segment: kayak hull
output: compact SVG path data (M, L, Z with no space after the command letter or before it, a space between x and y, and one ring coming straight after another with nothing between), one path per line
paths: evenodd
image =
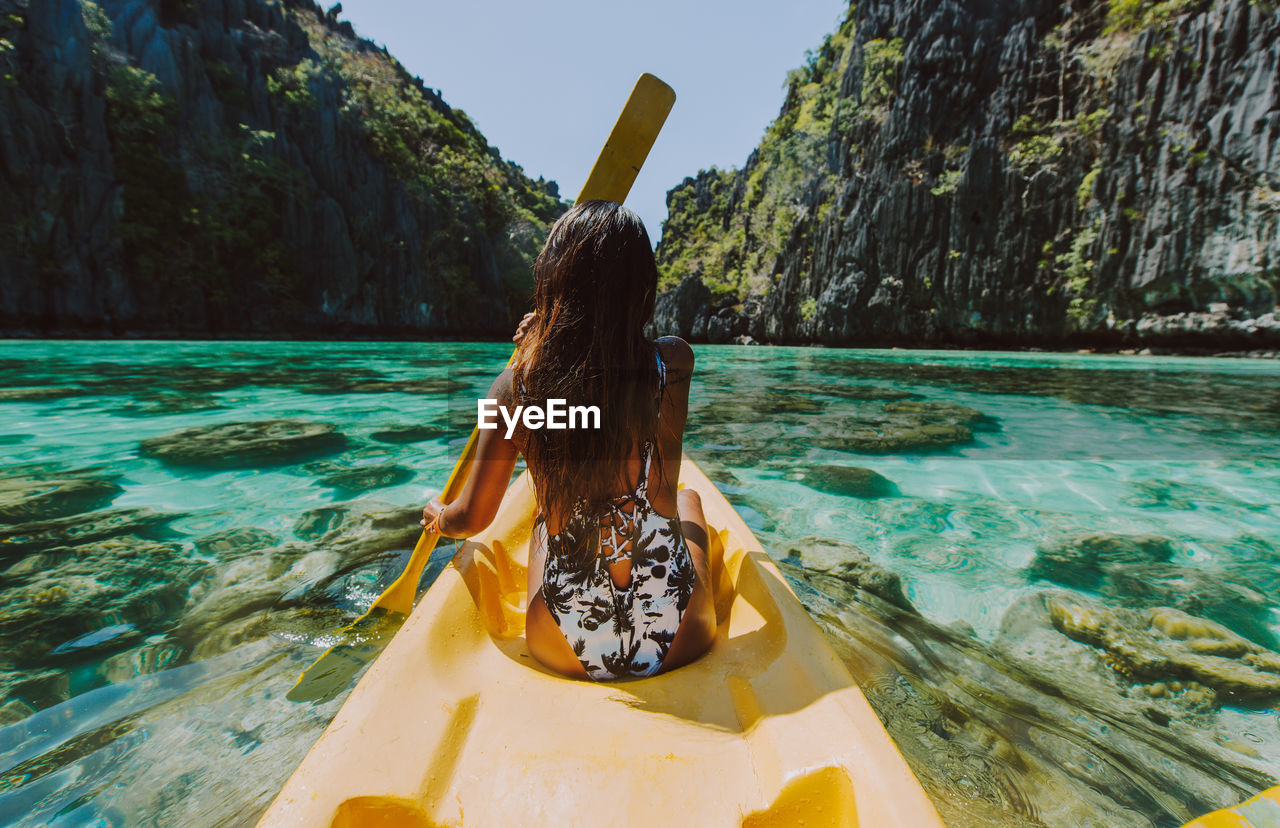
M545 669L529 654L522 635L528 543L536 509L527 474L512 484L490 529L464 545L357 687L262 818L261 827L298 826L558 824L571 825L680 823L706 825L941 825L937 813L852 678L742 520L696 465L684 459L681 482L701 495L712 536L713 580L719 625L716 643L704 657L689 665L653 678L600 684L566 679Z

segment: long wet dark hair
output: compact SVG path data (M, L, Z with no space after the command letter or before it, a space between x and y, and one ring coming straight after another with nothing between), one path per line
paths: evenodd
M653 313L658 275L649 237L638 215L619 203L587 200L576 204L557 221L534 265L536 318L523 343L512 374L518 403L544 405L549 398L564 398L568 405L596 405L601 411L601 428L526 431L522 436L523 450L542 513L566 518L580 497L589 503L627 491L626 461L637 444L658 436L658 376L654 346L645 338L643 329ZM655 447L651 474L661 475L661 462Z

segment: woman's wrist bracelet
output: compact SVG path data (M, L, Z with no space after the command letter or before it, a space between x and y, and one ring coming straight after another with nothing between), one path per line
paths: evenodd
M443 532L440 526L442 516L445 510L441 509L432 520L426 528L427 533L443 536Z

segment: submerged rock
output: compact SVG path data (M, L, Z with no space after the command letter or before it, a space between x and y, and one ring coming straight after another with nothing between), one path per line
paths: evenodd
M1124 504L1141 508L1157 508L1181 510L1192 510L1203 508L1219 510L1234 508L1249 508L1250 504L1233 497L1217 487L1201 484L1159 480L1144 480L1131 483L1132 492L1120 499Z
M423 378L403 380L372 378L344 377L339 375L325 378L323 382L308 382L295 385L296 389L303 392L325 395L344 394L404 393L437 397L445 397L465 392L470 389L470 385L451 378Z
M36 387L13 387L0 389L0 402L46 402L66 398L85 395L87 393L85 389L73 386L69 387L55 387L40 386Z
M874 470L860 467L828 464L822 464L809 467L803 474L802 481L806 486L820 491L843 496L871 499L895 495L899 493L896 484Z
M194 427L141 441L140 451L143 455L157 458L173 465L217 469L249 468L271 465L284 465L339 451L347 445L346 439L332 424L296 419L269 420Z
M1280 654L1256 645L1212 621L1166 607L1140 611L1117 607L1113 608L1066 592L1047 595L1043 601L1055 628L1071 638L1103 649L1112 666L1127 679L1148 681L1193 680L1236 702L1272 704L1280 700Z
M788 546L783 563L791 567L801 567L805 570L835 578L848 589L861 589L909 612L916 611L904 593L901 578L898 574L879 566L861 549L853 544L821 537L810 536Z
M214 569L191 590L191 602L173 632L174 639L191 648L192 658L207 658L292 625L308 592L322 587L339 573L368 564L386 565L381 559L386 553L412 549L421 533L420 511L377 502L357 501L311 510L300 516L293 533L303 542L283 544L238 557ZM330 626L340 619L327 619ZM247 541L255 533L245 533Z
M806 442L816 447L870 454L917 453L949 449L972 441L975 426L990 430L997 427L995 420L974 409L947 403L900 400L886 403L880 410L865 411L854 417L827 423Z
M378 442L396 444L423 442L446 436L452 433L450 429L441 425L427 424L429 425L408 425L396 426L371 433L370 438Z
M978 410L956 404L941 402L906 400L887 402L884 409L887 413L897 415L912 415L928 422L947 422L962 423L970 426L994 423L992 419Z
M827 408L829 401L817 399L810 395L772 390L750 395L741 394L740 389L730 386L709 389L702 405L691 413L690 422L699 425L750 425L776 423L804 424L811 427L821 422L818 418Z
M1035 559L1026 571L1029 580L1041 579L1082 589L1097 589L1102 583L1110 568L1115 565L1162 563L1170 560L1175 551L1172 540L1156 535L1126 535L1107 533L1092 533L1062 539L1038 546Z
M0 662L32 667L45 664L56 649L64 656L88 647L98 650L129 643L134 632L148 634L164 630L173 624L186 604L189 588L208 570L205 562L190 559L181 545L125 535L44 550L30 566L12 566L0 576ZM120 635L103 635L112 628Z
M309 552L305 547L286 545L235 560L210 570L205 578L191 590L191 601L172 633L175 639L194 650L197 657L208 657L224 650L220 644L231 646L266 635L270 628L268 610L274 607L286 593L311 579L320 577L338 565L340 554L330 551ZM223 631L231 625L238 629L234 636L223 635ZM310 554L318 556L302 566L297 565ZM219 645L212 644L211 637L216 637Z
M387 551L413 549L422 531L420 524L421 506L399 507L379 501L354 501L306 511L294 526L294 534L301 539L310 541L315 548L338 550L345 565L369 559Z
M0 558L106 540L118 536L133 535L157 539L165 534L161 528L171 521L177 519L180 515L159 513L147 508L132 508L90 512L52 520L32 522L10 527L0 528Z
M19 721L39 709L66 700L70 695L70 683L68 674L64 670L48 669L6 670L0 667L0 727Z
M118 416L131 417L149 417L215 410L223 407L220 403L208 396L176 393L159 393L149 398L145 397L134 399L114 409L112 413Z
M850 670L949 825L1060 825L1153 826L1183 822L1214 808L1233 804L1273 782L1274 762L1229 746L1244 739L1241 721L1217 713L1218 691L1192 679L1166 681L1162 690L1132 682L1105 662L1103 651L1068 637L1054 626L1042 593L1021 598L1005 615L998 638L988 645L957 625L940 626L899 602L884 598L858 570L867 564L855 562L844 577L824 560L853 554L847 548L822 542L779 564L796 581L805 605Z
M855 421L845 423L846 432L843 436L835 438L821 438L812 442L818 447L844 450L866 454L883 454L912 453L947 449L970 442L973 438L972 432L967 426L957 423L947 423L895 420L879 422Z
M104 659L97 672L109 682L116 683L130 680L138 676L157 672L175 664L186 652L184 648L168 638L163 638L157 641L147 641L138 646Z
M236 527L197 538L194 542L196 550L202 554L212 556L222 560L228 560L247 555L251 555L278 545L281 539L272 533L257 527Z
M803 383L795 382L780 386L778 390L788 394L806 396L834 396L845 400L860 401L887 401L904 400L915 396L912 392L890 387L863 385L844 385L832 383Z
M98 509L108 505L123 489L111 479L74 476L17 476L0 478L0 523L18 524L33 521L43 521Z
M380 488L398 485L411 481L415 475L413 471L394 464L358 467L335 472L322 477L319 481L321 485L328 486L349 493L360 493Z
M1277 642L1271 627L1272 601L1265 594L1234 575L1169 563L1175 551L1174 543L1165 537L1149 535L1090 534L1065 539L1041 546L1027 572L1029 579L1038 579L1093 592L1137 608L1166 606L1209 618L1264 646L1275 646Z

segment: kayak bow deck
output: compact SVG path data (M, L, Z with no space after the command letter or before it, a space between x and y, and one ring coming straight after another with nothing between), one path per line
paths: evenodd
M682 484L699 491L710 528L719 635L710 652L690 665L650 679L598 684L567 679L545 669L529 655L523 637L527 552L536 508L527 473L512 484L491 527L461 548L278 795L259 826L600 824L796 825L942 825L935 810L856 684L742 520L694 463L686 458L681 467Z

